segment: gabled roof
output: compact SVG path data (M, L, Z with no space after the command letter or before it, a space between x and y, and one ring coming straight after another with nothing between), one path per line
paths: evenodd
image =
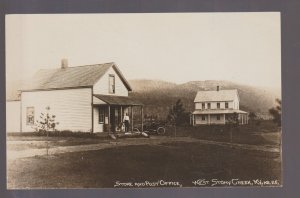
M107 72L109 68L113 67L113 68L119 76L122 81L128 90L130 91L132 90L129 84L115 64L116 63L106 63L100 64L81 66L73 67L68 67L64 69L58 68L60 69L43 69L38 71L34 76L31 82L20 90L25 91L38 90L53 89L77 88L82 87L91 87Z
M239 101L238 91L235 89L232 90L222 90L216 91L218 90L210 91L198 91L196 96L194 100L194 102L201 102L218 101L233 101L237 96Z

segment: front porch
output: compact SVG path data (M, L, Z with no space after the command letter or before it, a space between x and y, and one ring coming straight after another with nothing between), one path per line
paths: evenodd
M96 95L94 95L93 98L93 115L92 113L93 119L93 127L92 131L95 133L122 133L126 132L125 130L125 126L123 121L124 115L128 115L130 119L129 123L129 127L127 131L132 132L135 124L141 124L142 129L143 131L143 104L137 101L136 101L129 97L123 96Z
M199 125L223 125L232 123L236 123L236 122L241 125L246 124L248 124L248 113L240 110L215 110L205 111L198 110L200 111L196 111L191 114L191 119L190 121L192 126Z

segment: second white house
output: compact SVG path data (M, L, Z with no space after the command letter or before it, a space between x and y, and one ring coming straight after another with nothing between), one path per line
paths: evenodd
M230 122L235 119L240 124L248 124L248 113L239 109L240 100L238 92L236 89L230 90L220 90L218 85L217 90L207 91L198 91L196 96L194 100L195 105L195 109L192 115L192 125L202 125L221 124L225 124Z

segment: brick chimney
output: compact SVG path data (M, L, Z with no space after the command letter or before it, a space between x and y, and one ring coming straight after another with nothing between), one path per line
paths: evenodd
M65 69L68 68L68 59L62 59L61 62L61 69Z
M219 86L217 86L217 91L219 91Z

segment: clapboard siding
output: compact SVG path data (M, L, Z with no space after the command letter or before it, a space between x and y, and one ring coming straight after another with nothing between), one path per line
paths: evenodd
M128 91L124 84L118 75L113 68L112 66L99 80L93 87L93 93L96 94L110 95L123 96L128 96ZM109 75L112 74L115 76L115 93L113 94L109 93Z
M41 113L46 111L45 109L48 105L50 108L50 114L55 115L56 117L56 121L60 123L57 127L57 130L68 130L76 132L90 132L92 129L92 111L91 88L82 88L80 89L52 90L48 91L22 92L22 132L27 132L34 131L33 127L26 124L26 111L27 107L34 107L34 112L35 120L38 119Z
M19 101L7 101L6 104L6 131L9 132L20 132L21 126L20 118L21 102Z

